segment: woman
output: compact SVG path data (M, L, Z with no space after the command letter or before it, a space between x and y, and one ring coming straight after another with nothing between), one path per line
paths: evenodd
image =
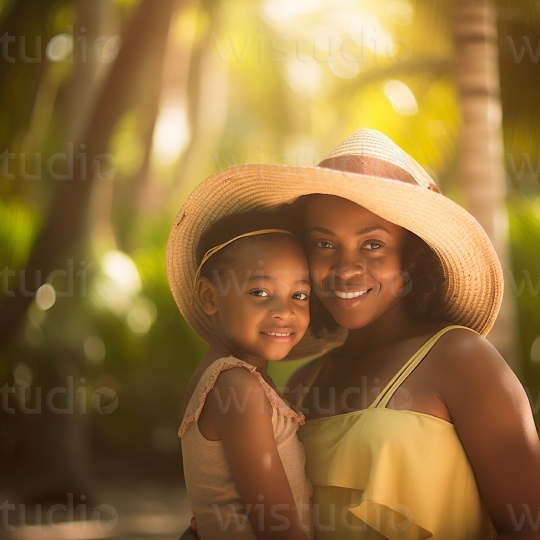
M383 134L363 129L342 142L316 169L258 165L234 167L212 176L192 197L193 205L205 204L210 222L223 214L297 201L304 223L303 233L313 287L322 302L321 313L330 315L326 323L296 348L296 358L321 350L327 354L297 370L289 382L289 400L301 403L308 422L298 432L306 451L306 473L314 485L313 500L316 538L420 539L511 538L537 538L540 522L540 445L528 401L520 383L494 348L484 339L495 321L502 297L502 272L491 245L475 219L443 195L422 168ZM192 237L196 228L208 226L184 214L178 217L169 241L171 246ZM332 320L349 333L336 349L336 340ZM171 275L171 283L189 277L190 269L178 267ZM202 323L196 311L187 320L193 326ZM234 203L226 209L222 203L225 191Z

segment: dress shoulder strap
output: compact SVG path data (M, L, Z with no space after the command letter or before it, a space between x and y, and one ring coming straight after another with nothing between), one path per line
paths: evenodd
M231 355L214 361L204 372L200 378L187 406L182 423L178 431L178 437L182 437L191 422L196 422L199 418L207 396L214 386L221 372L237 367L241 367L246 369L256 376L259 381L272 408L282 415L295 419L299 424L303 424L305 420L304 415L295 411L285 403L277 393L264 379L254 366Z
M465 326L455 325L451 325L444 328L438 332L423 344L403 366L390 381L370 406L369 408L385 408L391 398L399 387L420 363L439 339L443 335L450 330L456 328L462 328L478 333L474 330Z

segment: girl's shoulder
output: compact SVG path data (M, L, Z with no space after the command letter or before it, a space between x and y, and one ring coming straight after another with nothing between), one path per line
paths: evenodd
M292 410L266 381L253 365L232 356L216 360L205 371L201 377L186 408L183 421L179 431L180 438L191 422L198 420L208 396L212 390L214 399L210 400L211 408L217 415L247 415L251 409L256 410L263 414L271 413L272 409L285 416L291 417L301 423L305 422L302 415Z

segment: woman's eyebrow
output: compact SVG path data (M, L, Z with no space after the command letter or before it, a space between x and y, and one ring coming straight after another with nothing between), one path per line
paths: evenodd
M375 230L380 230L384 231L388 233L388 230L382 226L378 225L376 226L369 227L362 229L361 229L355 232L355 236L357 236L371 232Z
M382 226L378 225L374 226L368 227L355 231L355 236L359 236L376 230L382 230L388 233L388 230ZM337 236L334 232L328 229L321 227L312 227L308 232L308 234L312 232L319 232L333 236Z

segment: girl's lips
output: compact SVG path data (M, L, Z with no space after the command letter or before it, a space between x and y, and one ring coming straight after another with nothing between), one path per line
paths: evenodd
M264 337L270 341L280 343L290 343L295 339L296 331L291 328L284 328L280 329L272 329L260 332Z

